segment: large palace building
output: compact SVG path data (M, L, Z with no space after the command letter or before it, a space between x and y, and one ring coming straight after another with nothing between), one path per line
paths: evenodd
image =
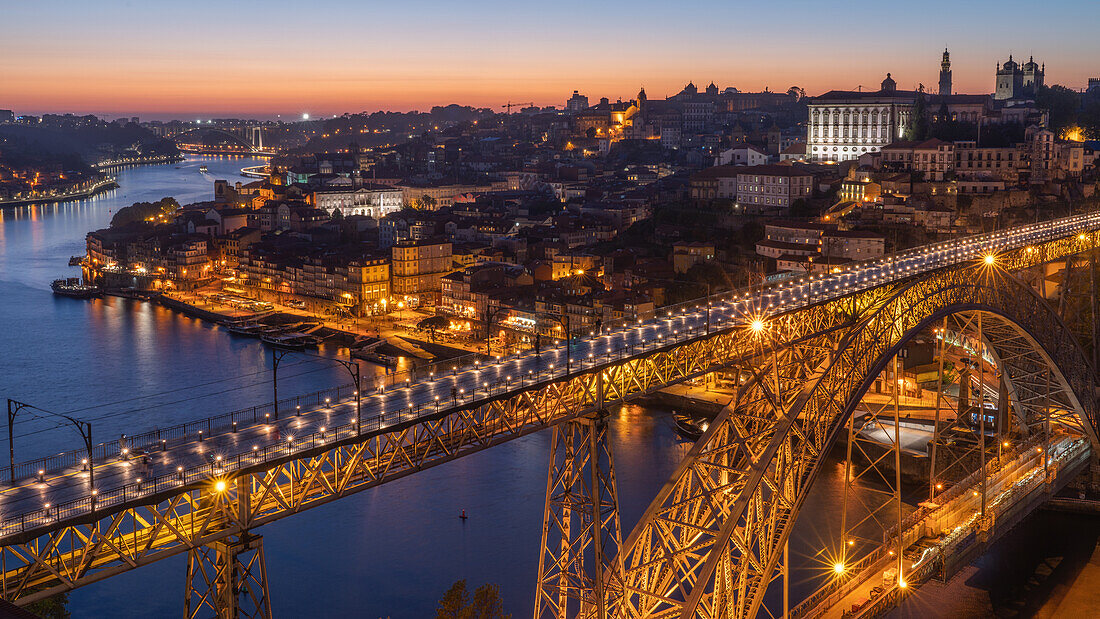
M878 92L831 91L815 98L809 106L809 123L807 141L807 157L813 161L843 161L857 158L868 152L876 152L900 137L907 124L914 105L916 93L909 91L897 91L895 80L888 74Z
M1011 60L998 67L995 95L953 95L949 52L945 49L941 63L938 94L925 93L923 87L917 90L898 90L895 80L888 73L878 91L831 91L814 98L809 105L806 155L809 160L817 162L837 162L855 159L867 153L877 152L890 143L903 138L917 99L923 96L928 109L934 114L947 114L951 120L973 124L1012 123L1045 125L1045 118L1029 99L1042 84L1043 70L1032 61L1021 67Z

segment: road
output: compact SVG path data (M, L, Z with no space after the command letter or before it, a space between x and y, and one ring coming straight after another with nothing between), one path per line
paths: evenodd
M709 309L705 299L661 310L658 318L626 327L586 334L536 355L531 351L415 382L367 389L362 400L362 418L380 429L513 390L562 379L569 373L578 373L615 358L629 358L705 335L712 331L736 327L765 331L769 317L946 267L977 262L995 266L997 253L1100 228L1100 214L1090 214L969 238L935 244L875 260L853 264L831 273L815 274L711 296ZM167 443L165 451L153 453L148 470L130 460L113 459L95 464L97 494L128 487L129 499L150 490L134 486L141 479L181 470L182 480L193 481L209 475L219 455L225 460L283 441L295 445L296 436L318 440L314 433L355 422L354 402L341 402L330 407L322 406L296 416L198 440L192 436ZM15 484L0 483L0 504L3 508L0 536L48 523L51 507L91 497L86 471L68 470L54 472L43 481L32 478L17 479Z

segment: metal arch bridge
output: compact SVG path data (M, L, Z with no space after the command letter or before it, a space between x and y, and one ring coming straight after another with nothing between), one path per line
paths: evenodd
M223 129L212 127L197 127L172 136L172 139L183 152L202 154L271 154L263 150L262 142L260 145L254 144L239 135ZM210 145L200 140L203 136L211 134L229 140L230 144L224 146ZM188 141L199 137L198 143Z
M0 487L4 508L0 522L1 594L8 600L24 604L180 553L189 553L187 616L210 611L222 616L270 615L261 539L253 531L269 522L532 432L554 427L535 613L550 616L752 617L761 611L765 595L786 564L780 559L794 520L827 450L850 423L858 400L896 352L920 329L949 317L979 324L977 341L989 346L1002 366L1020 433L1053 453L1087 454L1096 446L1094 374L1091 365L1055 311L1012 274L1093 253L1100 240L1100 214L1088 214L925 247L834 271L737 291L669 310L656 320L607 331L536 355L529 353L361 394L365 417L344 403L238 430L185 436L159 445L158 475L115 461L115 454L93 455L90 463L40 475L24 475ZM600 413L610 404L720 370L743 377L738 398L710 426L625 540L621 537L613 470ZM1041 468L1062 485L1081 460L1042 458ZM981 480L990 477L983 434ZM89 465L95 473L95 488L90 490Z

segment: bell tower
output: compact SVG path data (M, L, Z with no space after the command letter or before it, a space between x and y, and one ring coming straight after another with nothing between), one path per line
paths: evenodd
M952 93L952 74L949 53L946 47L942 57L941 68L939 79L939 96L950 96Z

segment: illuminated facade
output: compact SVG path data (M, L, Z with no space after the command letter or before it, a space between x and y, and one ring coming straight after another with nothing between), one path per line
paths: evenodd
M816 162L843 161L855 159L869 152L877 152L900 137L914 108L915 93L908 91L897 91L895 82L888 73L878 92L831 91L815 99L809 106L809 121L807 141L807 159Z

